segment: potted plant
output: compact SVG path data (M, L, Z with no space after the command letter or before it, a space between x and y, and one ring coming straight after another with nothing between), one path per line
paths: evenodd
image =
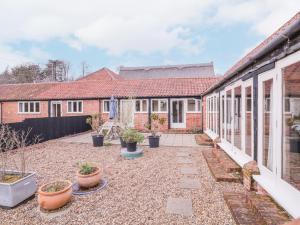
M137 147L137 143L139 143L143 142L144 138L143 134L142 134L137 131L133 129L129 128L124 131L122 136L123 140L127 143L127 150L128 152L132 152L136 151Z
M120 143L122 148L126 148L127 146L127 144L124 140L122 136L123 136L124 130L128 129L127 128L125 124L125 128L126 129L120 128L119 133Z
M68 203L71 199L72 195L72 182L71 182L67 180L63 181L57 181L46 184L41 186L38 191L38 202L40 207L47 210L54 210L62 207Z
M104 122L102 119L100 114L95 114L90 116L86 119L86 123L87 123L91 126L92 130L92 134L93 146L95 147L99 147L103 146L104 139L104 135L101 132L101 126L102 126Z
M84 164L80 164L79 169L76 174L76 179L80 187L85 188L89 188L97 186L100 182L101 177L100 168L92 165L88 163L82 163Z
M30 144L34 144L39 142L39 136L32 136L30 139L29 136L31 129L19 131L12 130L8 125L0 125L0 153L1 157L0 176L0 206L11 208L17 205L30 197L35 193L37 189L36 174L33 172L26 172L26 161L25 150L27 153L30 149ZM17 170L13 170L9 169L8 160L8 156L7 152L16 148L20 148L17 153L20 157L20 164L16 162L13 162L14 165L19 165L19 168Z
M151 117L151 122L146 124L145 123L145 127L149 130L151 134L148 138L149 138L149 144L150 148L155 148L159 147L159 143L160 137L158 134L159 128L165 124L166 120L167 119L163 117L159 117L159 116L160 115L152 113L150 119Z

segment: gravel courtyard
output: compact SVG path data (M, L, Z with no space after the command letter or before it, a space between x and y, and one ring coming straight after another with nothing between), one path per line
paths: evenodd
M37 171L38 185L58 179L67 179L74 181L78 162L83 161L96 163L103 168L103 176L108 179L108 185L105 189L90 195L73 197L71 204L59 214L47 216L39 211L36 197L14 209L8 210L0 209L0 224L100 224L220 224L235 224L222 196L222 191L243 191L242 184L226 183L216 183L211 174L200 151L206 147L162 147L152 150L144 146L144 156L131 160L123 159L120 155L120 146L114 145L95 149L91 144L71 143L63 143L55 139L35 146L33 150L27 153L28 157L27 170L32 171ZM168 213L166 209L168 197L182 197L192 200L193 215L187 216ZM178 153L183 151L189 154L193 162L189 165L198 170L198 174L192 175L183 175L180 168L188 166L178 160ZM192 178L200 181L200 189L183 189L180 185L181 178ZM13 150L10 154L11 158L18 158Z

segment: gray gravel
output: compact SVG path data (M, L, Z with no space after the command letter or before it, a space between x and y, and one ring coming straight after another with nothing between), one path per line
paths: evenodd
M153 150L146 148L143 157L132 160L127 160L120 157L120 146L114 146L104 147L99 149L93 148L90 144L64 143L57 141L50 141L35 146L33 150L27 153L29 157L28 170L37 172L39 185L58 179L67 179L74 181L74 176L77 169L77 162L82 161L94 162L101 165L104 170L104 175L108 180L109 184L105 189L91 195L73 197L72 203L65 212L54 216L46 216L38 211L37 197L14 209L10 210L0 209L0 224L91 224L208 224L235 224L233 219L222 197L222 191L244 191L242 184L226 183L216 183L212 177L201 153L201 147L195 148L189 148L163 147ZM166 213L166 206L168 197L177 197L192 198L194 216L188 217ZM193 162L199 171L199 175L182 175L179 170L180 166L177 162L176 151L186 150L192 153ZM196 190L179 189L180 180L185 177L199 179L201 183L201 188ZM16 152L10 152L11 158L17 158Z

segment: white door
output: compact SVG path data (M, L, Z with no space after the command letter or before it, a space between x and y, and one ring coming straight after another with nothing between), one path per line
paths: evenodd
M120 114L120 118L121 122L129 127L134 127L134 101L132 100L121 100L121 103L120 108L121 110Z
M62 115L62 102L60 101L52 101L51 104L51 117L61 117Z
M186 128L185 117L185 105L184 103L185 101L181 99L174 99L172 100L171 101L171 128Z

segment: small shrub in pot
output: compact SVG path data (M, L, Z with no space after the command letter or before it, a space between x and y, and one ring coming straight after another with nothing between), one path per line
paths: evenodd
M163 117L159 117L159 116L160 115L152 113L154 114L151 114L151 123L149 123L145 124L145 128L146 128L150 131L151 135L147 138L149 138L149 144L150 148L155 148L159 147L159 143L160 137L158 134L159 128L163 126L165 124L166 120L167 119Z
M85 188L89 188L97 186L100 182L101 177L101 173L100 168L92 165L93 164L87 163L83 163L79 165L79 169L76 174L76 179L80 187Z
M72 194L72 182L71 182L67 180L63 181L57 181L48 183L40 187L38 193L38 202L40 207L47 210L54 210L64 206L65 205L71 200Z
M100 114L95 114L90 116L86 119L86 123L87 123L91 126L92 130L92 134L93 146L95 147L99 147L103 146L104 140L104 136L101 131L103 129L101 129L104 122L102 119Z
M136 151L137 145L137 143L142 143L144 139L144 135L133 129L127 129L123 132L122 137L122 138L127 144L127 151L132 152Z
M2 124L0 127L0 156L1 160L0 167L0 206L11 208L17 205L25 200L31 196L35 193L37 189L36 174L33 172L27 172L26 169L27 158L24 152L30 152L32 145L38 143L40 140L39 136L30 136L31 128L26 130L22 130L16 131L11 129L8 125ZM17 154L20 158L20 163L16 162L15 160L11 159L13 165L8 164L8 160L10 156L8 154L8 150L18 149ZM17 167L17 170L12 170L8 167Z

